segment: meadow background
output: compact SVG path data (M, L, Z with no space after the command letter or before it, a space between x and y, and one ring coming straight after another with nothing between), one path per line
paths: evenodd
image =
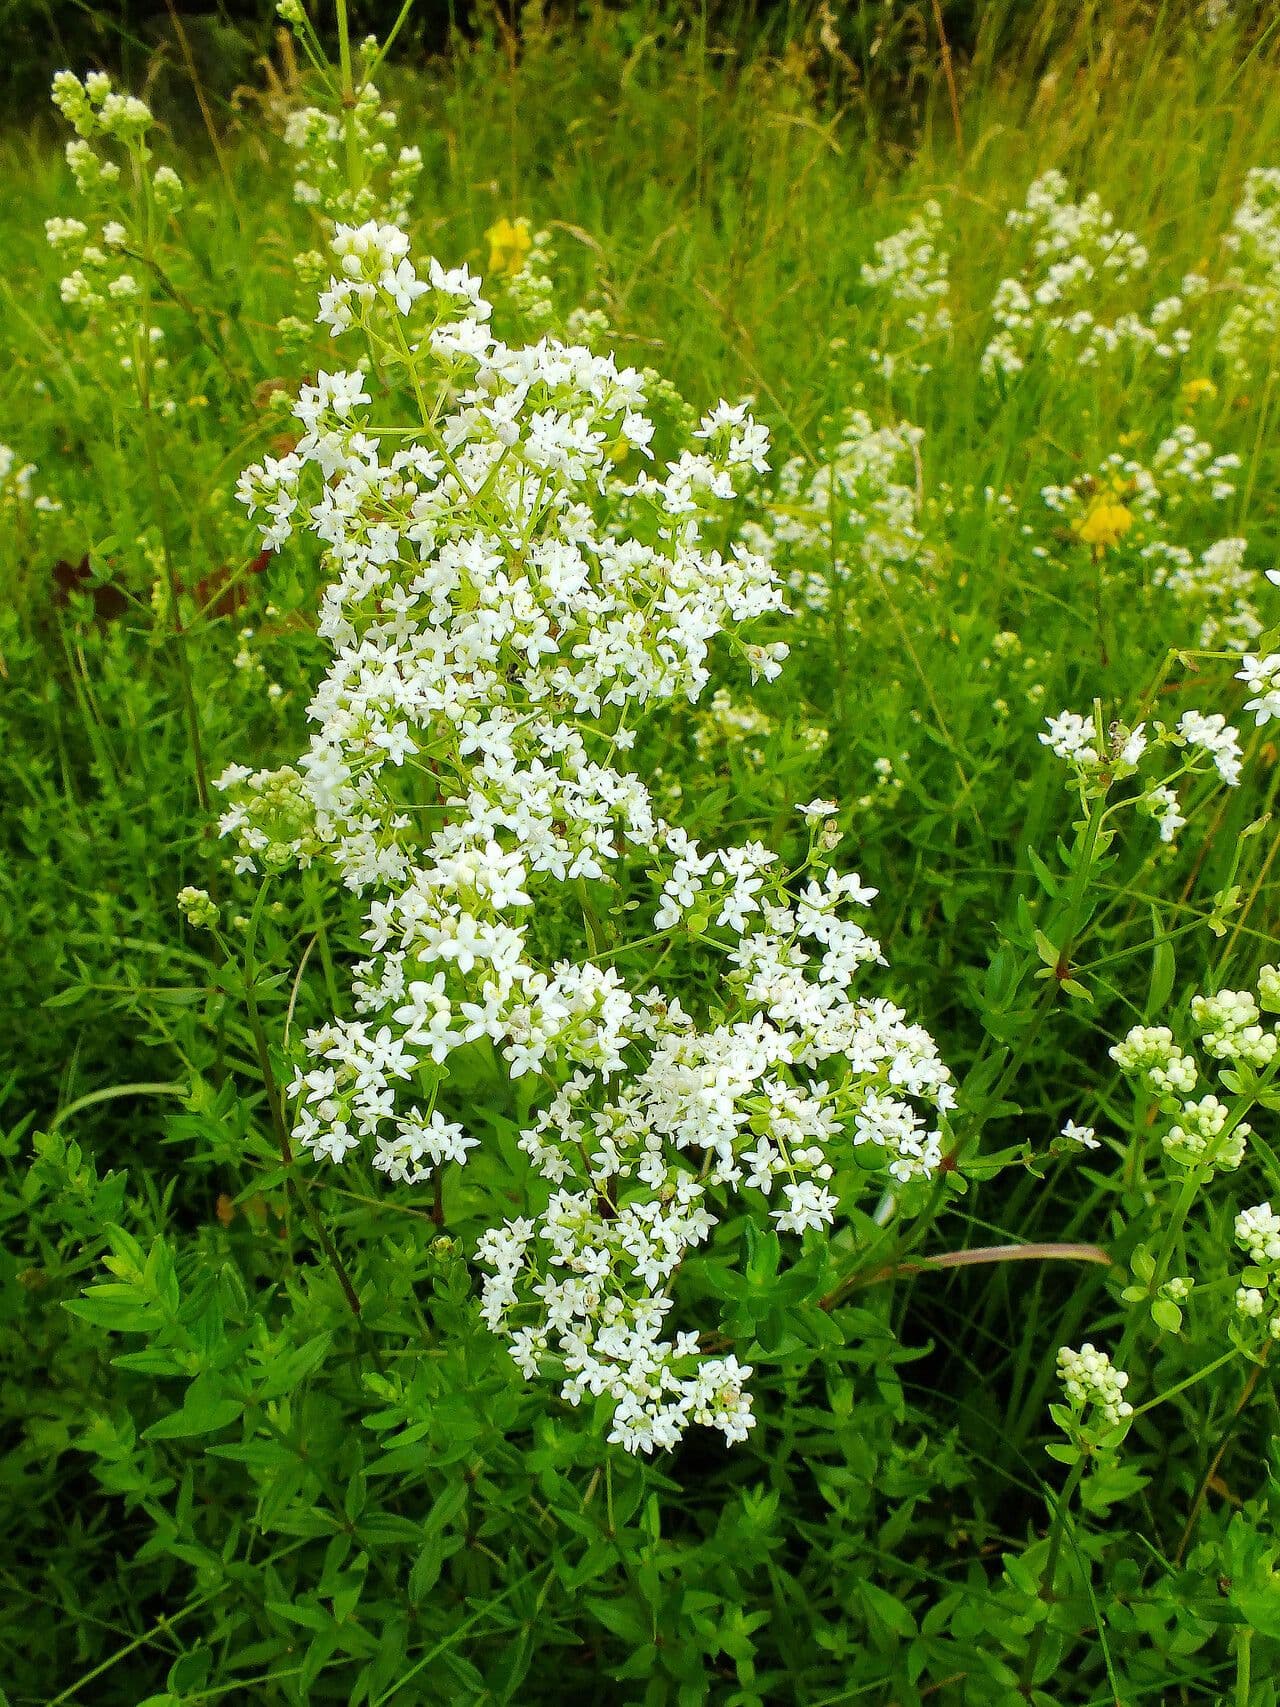
M1268 1326L1236 1288L1274 1300L1271 1259L1241 1254L1234 1218L1280 1191L1276 1094L1265 1061L1222 1092L1254 1132L1237 1167L1162 1148L1169 1109L1108 1053L1134 1024L1165 1025L1188 1048L1194 995L1249 989L1278 957L1277 730L1246 710L1239 656L1275 653L1280 212L1259 214L1253 246L1228 241L1254 169L1280 167L1280 30L1269 6L1165 3L499 7L411 10L376 80L423 159L408 224L415 254L515 278L499 221L548 233L537 312L508 284L494 294L507 336L563 333L584 304L603 347L668 379L697 411L747 396L774 436L773 474L743 496L741 523L770 533L796 609L769 628L793 653L775 684L727 660L702 702L652 714L635 755L670 815L706 838L790 837L798 803L828 798L846 835L838 859L873 885L891 995L929 1027L960 1088L954 1147L936 1181L903 1188L900 1221L856 1193L829 1239L742 1229L742 1252L691 1281L756 1372L757 1426L741 1446L699 1437L647 1460L608 1445L601 1416L522 1380L479 1318L472 1250L527 1103L493 1060L459 1073L457 1107L498 1157L433 1190L279 1154L272 1130L296 1038L341 1007L359 912L323 865L258 882L232 870L209 781L232 763L290 763L323 662L314 622L323 571L305 546L265 560L234 490L240 468L287 443L298 379L333 364L294 258L320 244L281 131L316 79L265 7L207 15L8 2L0 167L3 294L0 665L0 1217L0 1700L20 1705L214 1702L836 1704L1207 1703L1280 1701L1280 1505ZM155 270L172 409L139 404L102 322L63 301L44 221L78 212L47 76L103 65L152 104L186 204ZM1029 234L1007 218L1050 171L1072 205L1093 192L1149 253L1129 277L1086 281L1077 304L1106 325L1179 295L1186 342L1167 355L1129 343L1091 364L1033 313L1017 373L985 365L1001 280L1044 276ZM1097 731L1221 711L1241 732L1239 786L1204 765L1177 785L1186 827L1164 843L1122 764L1076 770L1041 740L1048 717L1097 707ZM1120 1431L1062 1400L1057 1351L1087 1342L1122 1353L1135 1414ZM912 300L875 248L929 209L936 296ZM220 909L216 933L177 905L189 885ZM390 31L399 9L362 7L352 28Z

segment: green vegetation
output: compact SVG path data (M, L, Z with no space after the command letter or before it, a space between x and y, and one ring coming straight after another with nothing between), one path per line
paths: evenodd
M1280 1702L1280 1488L1273 1348L1280 1335L1280 751L1280 442L1280 30L1266 6L780 7L760 18L672 9L486 12L430 59L411 18L383 54L289 2L269 64L171 52L148 111L64 78L55 116L2 142L5 362L0 374L0 797L0 1218L0 1703L136 1707L217 1702L1022 1707Z

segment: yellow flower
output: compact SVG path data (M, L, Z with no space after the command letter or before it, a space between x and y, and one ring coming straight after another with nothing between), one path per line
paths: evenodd
M1094 502L1084 517L1074 524L1079 538L1092 548L1102 550L1115 546L1133 525L1134 517L1129 509L1110 495L1104 495Z
M520 274L533 242L530 221L524 215L512 220L503 215L484 235L490 246L489 273L504 272L512 276Z
M1182 388L1182 396L1184 401L1193 407L1203 401L1212 399L1217 396L1217 387L1211 379L1203 377L1187 381Z

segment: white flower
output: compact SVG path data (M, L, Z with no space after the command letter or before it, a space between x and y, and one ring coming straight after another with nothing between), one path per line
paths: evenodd
M1192 710L1183 714L1177 726L1178 734L1191 746L1198 748L1209 756L1225 783L1233 787L1239 782L1242 765L1242 760L1237 732L1220 712L1207 714Z
M1256 697L1246 702L1245 709L1254 712L1257 725L1261 727L1273 718L1280 719L1280 652L1265 657L1245 656L1238 677Z
M817 824L837 814L839 810L838 804L832 800L816 799L799 808L800 813L809 824Z
M379 280L381 288L393 299L401 315L408 315L416 301L427 292L429 287L418 278L411 263L406 259L401 259L394 270L389 270Z
M1102 1143L1097 1139L1094 1127L1081 1125L1069 1119L1062 1127L1060 1136L1069 1142L1074 1143L1085 1149L1092 1150L1100 1148Z

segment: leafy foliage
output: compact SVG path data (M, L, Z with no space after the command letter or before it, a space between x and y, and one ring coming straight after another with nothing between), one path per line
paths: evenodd
M6 146L7 357L0 383L0 514L11 592L0 618L4 1091L0 1308L3 1689L12 1703L488 1702L1077 1704L1278 1700L1280 1601L1269 1203L1280 1201L1274 1030L1280 773L1263 664L1275 651L1277 545L1269 182L1280 151L1274 34L1245 6L1188 9L1157 40L1127 15L1004 9L973 33L955 115L922 9L906 102L881 100L875 16L775 20L750 53L640 8L479 32L426 72L353 55L400 106L399 141L422 151L408 225L415 252L482 270L504 340L564 336L648 368L662 456L718 397L748 396L775 436L774 474L741 484L723 530L767 556L796 609L766 626L793 654L778 682L753 685L746 658L719 654L708 693L641 718L630 758L664 815L710 845L762 840L804 860L803 802L834 802L835 861L873 884L888 994L927 1022L960 1090L944 1158L931 1177L869 1186L852 1147L839 1157L835 1225L797 1238L744 1196L679 1276L687 1306L752 1367L757 1426L735 1447L697 1433L648 1460L608 1444L609 1406L525 1382L481 1317L476 1241L528 1202L531 1090L486 1042L451 1057L441 1095L479 1145L432 1180L392 1185L359 1153L333 1168L280 1141L301 1037L342 1010L364 911L326 864L266 877L235 869L209 783L232 760L272 766L306 745L308 700L326 664L315 615L328 572L305 537L266 555L233 495L241 468L294 448L299 388L346 362L308 306L330 269L323 212L296 201L287 112L329 97L303 42L238 106L204 82L212 140L180 144L161 126L124 138L122 177L91 215L126 232L84 265L43 242L42 220L89 217L57 155L13 138ZM576 952L635 893L597 885L550 893L529 928L540 955ZM1118 231L1133 269L1058 311L1047 269L1079 251L1100 269ZM678 941L662 974L718 997L697 941ZM370 109L351 194L386 194ZM177 166L186 194L154 219L155 168ZM1188 1115L1187 1061L1221 1107ZM1020 369L983 357L1012 323ZM620 963L650 976L639 929ZM90 291L58 295L74 263Z

